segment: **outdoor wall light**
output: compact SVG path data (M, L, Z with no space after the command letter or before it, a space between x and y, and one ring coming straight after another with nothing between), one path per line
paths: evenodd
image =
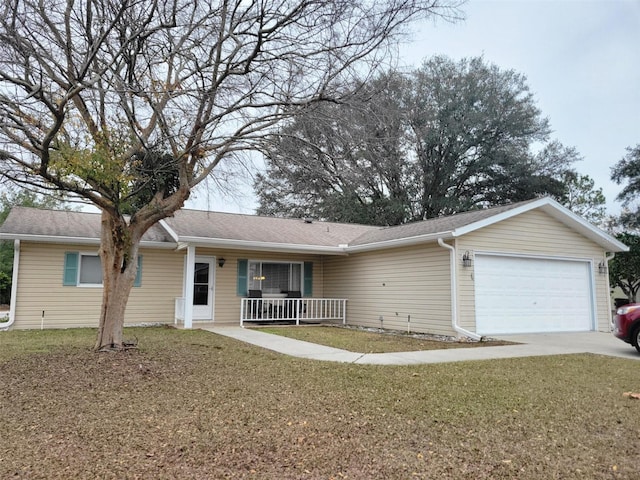
M607 272L607 265L603 259L598 265L598 270L600 274L606 274Z
M469 251L467 251L463 254L462 261L463 267L471 267L472 265L472 260L471 255Z
M218 263L219 267L222 268L226 262L225 258L219 258Z

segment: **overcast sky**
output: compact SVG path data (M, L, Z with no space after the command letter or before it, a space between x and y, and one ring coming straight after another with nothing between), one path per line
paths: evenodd
M567 146L575 147L585 160L574 166L580 173L590 175L606 196L609 213L617 213L620 207L615 198L622 187L610 181L610 168L625 155L625 148L640 143L640 0L470 0L463 7L466 20L451 24L441 21L424 23L416 26L412 41L401 48L400 64L407 66L419 66L425 58L441 53L455 59L482 55L486 62L524 74L542 112L550 121L554 138ZM213 194L199 194L197 199L188 203L188 207L246 213L253 213L256 206L255 198L248 188L248 193L234 200L224 201Z

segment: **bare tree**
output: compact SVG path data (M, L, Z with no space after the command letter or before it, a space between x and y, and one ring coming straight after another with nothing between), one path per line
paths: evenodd
M135 278L140 238L152 225L181 208L193 187L203 181L221 162L238 156L274 127L320 100L339 100L353 76L376 68L412 20L430 15L455 15L458 2L446 0L209 0L65 0L3 0L0 9L0 173L12 181L39 189L72 192L99 207L102 213L101 256L103 275L103 296L96 349L121 349L124 311Z

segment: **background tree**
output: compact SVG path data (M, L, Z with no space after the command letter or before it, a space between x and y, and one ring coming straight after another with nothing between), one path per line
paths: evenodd
M15 206L22 206L47 209L69 209L62 198L51 196L42 196L27 190L8 190L0 195L0 225L3 224L11 209ZM0 241L0 304L8 304L10 300L12 277L14 249L13 242L9 241Z
M557 199L562 204L591 223L604 229L607 229L606 220L606 199L601 188L596 188L594 180L590 176L580 174L574 171L567 171L563 176L563 182L565 186L565 192Z
M623 189L618 196L617 199L623 202L623 206L626 207L621 216L621 222L626 225L632 228L636 228L640 227L640 205L637 200L640 194L640 143L634 147L627 147L627 153L612 169L612 174L611 178L618 184L626 183Z
M259 213L302 217L309 216L337 221L373 224L398 224L405 219L410 201L408 194L409 180L403 152L403 128L402 113L391 97L379 94L380 84L389 81L405 81L401 76L390 79L385 78L357 87L356 94L347 104L326 103L316 105L275 135L268 138L266 144L267 172L258 175L255 185L260 201Z
M190 0L55 0L46 2L5 0L0 3L0 173L10 180L38 189L71 192L101 209L102 228L100 252L103 274L103 298L96 349L122 349L122 328L125 309L135 277L140 239L151 226L181 208L193 188L209 176L220 163L236 159L282 121L293 117L317 101L341 99L355 72L366 72L383 62L389 47L416 17L454 13L455 2L444 0L303 0L284 2L279 0L194 2Z
M640 236L626 232L615 235L618 240L630 247L629 252L624 252L616 253L615 257L608 263L609 273L609 278L611 287L619 287L624 293L630 303L635 303L637 299L637 294L640 287Z
M444 57L434 57L411 73L390 72L358 87L358 94L349 104L318 106L303 117L298 117L265 144L266 173L258 176L256 183L261 213L288 215L306 214L333 220L393 224L422 219L545 195L562 196L565 192L564 178L578 156L574 151L549 140L549 125L537 107L523 75L485 63L481 57L456 62ZM542 142L544 147L535 155L532 147Z

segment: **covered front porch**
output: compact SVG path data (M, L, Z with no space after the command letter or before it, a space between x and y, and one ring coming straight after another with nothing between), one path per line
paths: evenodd
M284 252L280 253L215 249L187 244L181 247L185 254L182 296L174 298L174 323L188 329L205 324L222 326L243 325L247 322L264 324L277 322L296 323L346 323L346 298L324 298L322 288L322 278L321 257L298 253Z

